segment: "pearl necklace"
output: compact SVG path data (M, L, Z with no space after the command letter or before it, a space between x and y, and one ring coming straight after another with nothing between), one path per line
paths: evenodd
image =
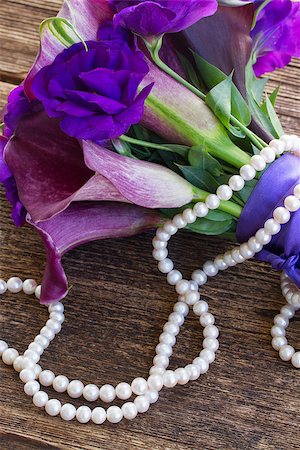
M231 176L228 185L221 185L215 194L210 194L204 202L197 203L165 223L163 227L158 229L153 240L153 258L158 261L158 269L167 276L167 282L175 287L178 298L159 338L154 359L147 379L138 376L130 384L126 382L119 383L116 387L108 384L99 387L94 384L85 385L79 380L70 381L63 375L56 376L51 370L43 370L38 363L42 355L56 335L60 332L64 321L64 307L62 303L51 304L48 308L49 319L22 356L17 350L9 347L4 340L0 340L0 354L4 363L12 366L18 372L26 394L32 397L34 405L45 410L50 416L60 415L63 420L69 421L75 418L81 423L86 423L91 420L96 424L102 424L107 420L112 423L118 423L124 418L132 420L140 413L146 412L152 404L158 400L160 390L164 387L170 388L178 384L183 385L207 372L209 366L215 359L215 353L219 346L218 338L219 330L214 324L214 316L209 312L208 303L200 299L199 287L204 285L210 277L215 277L217 273L251 258L263 248L290 218L292 213L300 209L300 184L295 187L292 195L285 198L283 207L278 207L274 210L272 219L267 220L263 227L245 243L217 256L214 261L207 261L202 268L194 271L190 281L183 279L181 272L175 269L172 261L168 256L167 245L172 236L187 225L195 222L198 217L206 217L209 211L218 208L222 200L229 200L234 193L243 189L245 182L254 178L257 171L261 171L279 155L286 151L293 151L300 156L300 139L296 136L283 135L279 140L274 140L257 155L252 156L249 164L243 166L240 170L240 174ZM281 281L283 294L289 304L283 307L280 314L275 317L271 333L273 337L272 344L284 361L291 360L294 367L300 367L300 352L296 352L286 341L285 332L290 319L300 307L300 292L284 272ZM203 328L203 348L191 364L172 370L167 370L177 336L190 308L193 310ZM136 395L134 401L124 403L122 407L112 405L106 410L102 407L91 408L85 405L76 408L70 403L62 404L57 398L49 399L48 394L41 390L41 385L47 387L52 386L55 391L60 393L65 392L72 398L84 397L87 402L94 402L100 398L104 403L110 403L117 397L122 400L127 400ZM34 280L22 280L17 277L12 277L6 282L0 279L0 295L8 290L13 293L23 292L40 298L41 288Z

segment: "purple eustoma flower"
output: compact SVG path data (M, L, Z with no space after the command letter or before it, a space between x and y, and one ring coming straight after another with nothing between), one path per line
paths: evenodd
M118 40L106 40L101 42L91 41L87 42L87 50L82 43L75 44L56 57L53 63L43 68L34 78L32 84L32 91L36 98L41 101L50 118L59 118L61 129L70 136L87 140L100 141L117 138L128 130L131 125L139 122L143 114L145 100L153 85L148 85L138 94L138 87L148 71L148 67L141 52L133 50L125 42L121 43L119 38Z
M287 65L293 56L300 57L300 3L289 0L272 0L259 12L258 19L252 32L253 44L253 52L256 59L254 66L255 75L259 76L266 72L271 72L277 68L281 68ZM255 2L258 4L261 2Z
M114 22L115 26L120 25L143 37L148 38L155 36L160 36L166 33L172 33L180 31L190 26L204 17L210 16L216 12L218 5L216 0L187 0L183 1L173 0L155 0L151 1L139 0L110 0L110 4L115 11Z

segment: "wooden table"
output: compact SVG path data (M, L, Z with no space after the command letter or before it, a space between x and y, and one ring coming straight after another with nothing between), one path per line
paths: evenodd
M52 418L33 407L14 371L0 363L0 450L71 449L245 449L300 449L299 416L300 405L299 372L280 360L270 344L270 330L273 318L283 303L279 285L279 275L262 263L252 261L222 274L208 284L202 295L210 304L220 330L220 349L211 370L197 381L162 392L160 401L132 422L124 421L116 426L108 424L101 426L65 423L58 418ZM64 265L73 288L66 303L66 321L62 332L42 358L42 365L72 378L79 377L85 382L116 384L125 379L129 381L139 375L146 376L153 357L158 336L175 300L174 293L159 273L151 256L151 240L153 232L128 239L103 241L87 244L69 253L64 259ZM0 88L2 106L9 91L20 82L33 61L38 45L38 24L43 18L55 15L60 5L60 0L1 0L0 17ZM14 274L41 279L45 260L43 248L39 238L31 228L16 229L10 219L10 211L1 189L0 242L0 277L7 278ZM13 295L5 295L1 300L0 328L2 337L22 351L35 335L47 316L46 310L40 307L37 301ZM172 243L172 255L187 275L207 259L226 249L228 243L216 238L207 238L182 232ZM300 64L294 60L286 70L273 74L269 91L280 81L282 85L278 102L278 109L287 132L298 132L300 106L299 95ZM193 360L199 348L201 331L196 319L190 316L179 337L172 363L173 368ZM298 318L289 327L288 336L294 345L300 346Z

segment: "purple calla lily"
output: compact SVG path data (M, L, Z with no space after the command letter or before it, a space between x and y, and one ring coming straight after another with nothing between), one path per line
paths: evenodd
M128 237L159 225L162 221L161 216L155 211L128 204L107 202L103 203L99 202L78 202L73 204L63 212L50 220L37 223L34 222L28 214L27 221L36 228L43 240L47 256L47 262L42 283L41 298L41 303L46 304L59 301L67 295L68 291L68 281L61 262L62 257L65 253L79 245L95 240L102 239L122 237Z

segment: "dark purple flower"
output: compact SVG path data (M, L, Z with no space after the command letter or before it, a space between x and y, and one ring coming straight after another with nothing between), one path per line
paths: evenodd
M81 139L98 141L116 138L126 132L131 125L139 122L143 114L144 102L153 86L147 86L137 95L138 87L149 70L141 52L132 50L124 41L122 45L119 39L110 41L106 40L102 42L91 41L87 42L88 51L85 49L82 43L75 44L57 56L52 64L43 68L35 77L32 84L32 90L37 99L41 101L50 118L59 118L61 129L68 135Z
M161 36L165 33L172 33L180 31L190 26L204 17L210 16L216 12L218 5L216 0L187 0L183 1L173 0L155 0L151 1L135 0L110 0L110 4L115 11L114 22L115 26L120 25L143 37Z
M266 72L269 72L287 65L293 56L300 57L300 3L289 0L271 0L260 12L255 26L252 32L253 44L253 52L256 59L254 66L255 74L259 76ZM258 4L261 2L255 2Z
M6 145L8 141L6 137L0 135L0 183L3 184L4 188L6 192L6 196L8 200L12 206L12 218L18 228L24 224L26 215L26 211L24 207L19 198L16 184L15 179L12 173L4 160L4 150Z
M278 160L271 164L258 183L245 206L242 214L238 222L237 235L239 242L244 242L254 235L258 229L262 227L267 219L272 218L274 209L279 206L283 206L283 199L287 196L292 194L294 188L300 181L300 166L299 157L288 153L278 159ZM273 237L271 241L258 255L258 259L271 263L274 269L286 271L289 277L300 287L300 211L293 213L290 220L287 224L282 225L281 231Z
M14 132L19 121L21 117L25 116L27 114L31 112L31 106L27 98L24 93L23 86L21 85L11 91L8 97L8 102L5 109L4 118L4 137L10 138Z

